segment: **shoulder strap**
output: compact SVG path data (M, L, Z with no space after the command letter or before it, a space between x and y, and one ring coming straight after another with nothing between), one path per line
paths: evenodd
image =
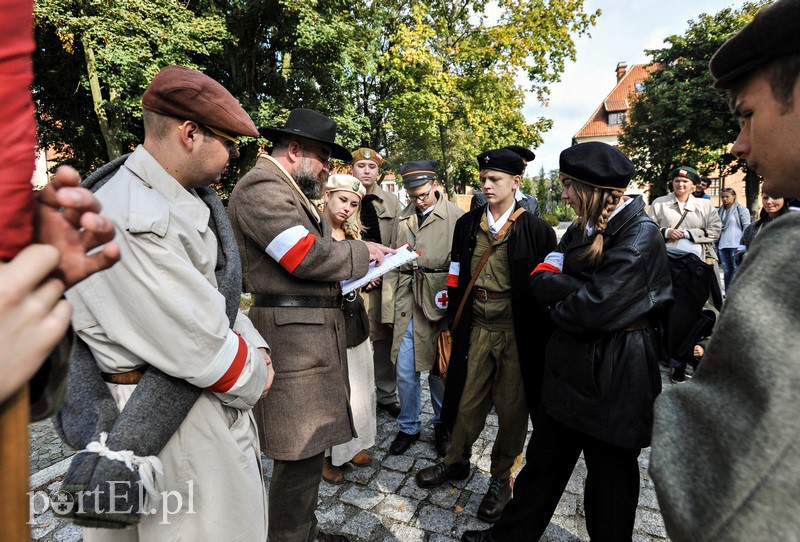
M493 250L494 245L490 245L484 253L475 270L463 296L455 317L451 331L455 330L459 321L467 300L471 296L471 291L483 267L487 261ZM509 228L526 209L519 207L509 218L502 228L495 234L495 241L502 240Z
M684 221L688 213L688 209L684 208L683 214L678 222L672 229L678 229L680 226Z

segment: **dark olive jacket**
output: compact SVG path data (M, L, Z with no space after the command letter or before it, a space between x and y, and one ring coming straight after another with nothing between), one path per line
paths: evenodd
M538 272L531 277L534 297L550 307L550 316L556 327L546 347L542 402L547 413L566 425L590 436L621 447L636 448L647 446L650 440L654 399L661 392L656 333L642 321L657 321L672 301L673 295L665 244L655 223L644 215L644 202L637 198L611 219L603 235L604 245L602 258L594 265L582 257L595 236L587 238L576 223L567 230L556 250L565 254L562 273Z
M528 405L534 414L539 407L544 347L552 327L543 308L537 304L531 295L529 280L530 273L556 245L555 231L542 220L527 212L523 212L512 226L508 239L508 253L511 275L512 310L516 340ZM471 279L471 264L476 244L479 226L486 209L485 205L462 216L455 225L451 255L451 261L459 266L457 286L448 281L449 304L447 317L451 328L456 312ZM442 420L450 429L455 422L461 397L467 376L467 359L472 322L472 302L468 299L457 328L453 332L453 344L442 409Z

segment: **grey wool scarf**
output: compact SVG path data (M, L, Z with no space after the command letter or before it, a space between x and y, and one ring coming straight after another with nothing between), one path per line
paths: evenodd
M181 379L174 378L151 366L144 374L129 400L120 412L87 345L78 338L70 365L65 400L54 421L57 432L64 442L76 450L85 450L90 443L99 441L103 432L107 434L106 446L113 451L131 451L138 457L157 456L178 429L203 391ZM140 522L144 513L140 486L142 482L137 468L130 469L124 462L103 457L96 453L83 451L75 455L63 480L61 490L72 495L74 504L70 514L77 525L98 528L125 528ZM196 191L211 211L209 223L218 240L218 255L215 273L219 290L226 298L226 312L232 328L238 312L241 289L241 263L235 238L223 204L212 188L206 187ZM83 182L82 186L95 192L111 179L128 158L129 154L118 158L98 169ZM110 498L112 486L116 499L113 508Z

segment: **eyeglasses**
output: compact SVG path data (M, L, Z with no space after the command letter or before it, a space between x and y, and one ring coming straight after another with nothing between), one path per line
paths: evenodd
M429 197L433 190L433 185L431 185L430 189L425 193L417 195L415 195L407 194L410 200L414 202L421 202L425 201Z
M218 136L226 149L231 154L239 154L238 140L220 131L205 125L199 125L204 132L210 132L212 136ZM179 130L183 130L185 123L178 126Z

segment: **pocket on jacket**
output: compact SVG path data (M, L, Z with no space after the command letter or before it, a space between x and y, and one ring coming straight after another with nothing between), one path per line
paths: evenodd
M332 310L300 307L273 309L272 322L272 331L263 336L271 346L273 363L276 373L276 379L303 371L314 370L329 370L332 363L338 361L339 343L335 330L335 323L327 320L326 312Z
M581 340L577 337L557 329L553 334L547 344L545 356L547 377L556 379L586 396L598 396L599 392L596 379L597 361L596 343L592 341Z

